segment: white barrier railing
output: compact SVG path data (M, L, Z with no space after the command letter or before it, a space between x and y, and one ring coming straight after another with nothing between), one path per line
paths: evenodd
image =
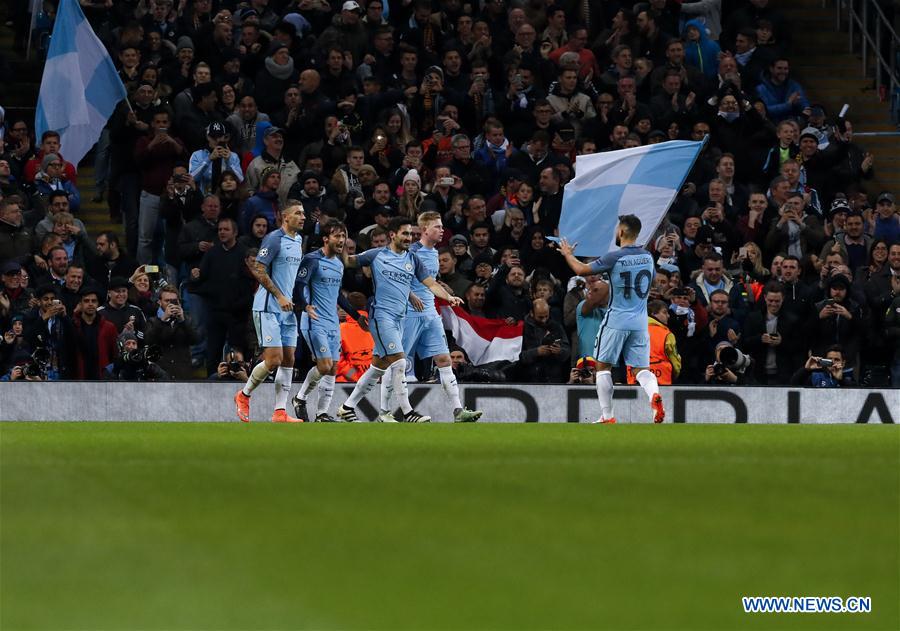
M187 382L149 383L98 382L0 383L0 420L97 421L236 421L232 397L240 384L215 382L202 384ZM661 389L667 410L667 422L710 423L796 423L819 424L844 423L895 423L900 421L900 389L840 389L674 386ZM483 422L584 422L596 419L599 411L594 388L590 386L465 384L461 386L464 404L484 411ZM651 413L646 398L638 387L616 388L615 413L620 422L650 422ZM430 415L437 421L448 421L451 414L440 386L414 384L410 389L411 402L418 411ZM274 392L272 384L264 384L253 397L252 418L261 422L271 416ZM370 419L376 415L377 389L357 408L361 418ZM351 385L338 385L332 407L343 402L351 390Z

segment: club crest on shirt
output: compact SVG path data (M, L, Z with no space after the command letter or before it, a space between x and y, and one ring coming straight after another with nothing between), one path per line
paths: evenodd
M394 350L396 346L396 344L392 342L388 344L388 349L390 350Z
M410 272L413 270L413 266L412 263L407 262L404 266L404 267L406 270L406 271Z
M325 353L327 350L328 349L324 346L321 346L319 350L320 350L321 353Z
M270 336L266 336L265 340L267 341L265 342L270 342L272 341L272 337Z
M304 268L300 270L299 275L302 277L306 277L308 274L308 268Z
M265 257L268 253L268 249L266 248L261 248L258 253L258 256L261 257Z

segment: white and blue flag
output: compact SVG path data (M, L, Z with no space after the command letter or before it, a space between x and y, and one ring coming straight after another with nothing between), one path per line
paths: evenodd
M570 243L577 243L575 254L581 257L600 257L615 248L615 229L620 215L631 214L641 219L642 229L636 244L643 247L651 238L682 186L705 142L685 141L679 140L621 150L577 156L575 167L576 176L565 187L558 234Z
M98 139L102 130L118 103L127 96L126 90L105 47L93 31L76 0L61 0L56 17L42 79L36 113L35 128L38 139L44 131L52 130L60 133L61 151L68 162L77 165Z

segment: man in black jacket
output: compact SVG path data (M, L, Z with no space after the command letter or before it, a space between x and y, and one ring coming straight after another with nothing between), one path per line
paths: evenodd
M755 378L759 384L784 385L788 383L799 361L798 352L802 347L798 346L799 330L803 323L793 315L782 308L784 303L784 289L779 283L770 283L764 290L766 308L764 312L756 310L750 313L745 321L742 343L745 351L753 357Z
M199 341L199 335L189 316L186 316L181 306L177 290L172 286L167 286L160 289L157 316L149 319L147 323L145 338L146 344L158 347L161 355L157 363L171 379L185 380L192 378L191 346Z
M246 318L253 295L253 282L245 265L246 248L237 243L237 226L233 219L223 218L218 221L218 243L204 255L199 267L191 270L190 291L203 297L206 306L207 358L207 375L216 372L226 341L231 347L242 346L246 337Z
M568 338L560 322L553 321L550 317L550 307L546 300L540 298L533 301L531 313L525 318L523 331L522 350L519 357L519 365L521 376L524 381L539 383L565 383L568 374L569 358L571 349Z

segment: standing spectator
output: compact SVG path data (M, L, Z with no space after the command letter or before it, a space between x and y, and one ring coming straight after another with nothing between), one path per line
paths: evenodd
M802 114L808 117L810 112L810 104L801 85L789 77L790 71L790 63L786 58L780 56L775 58L769 67L768 74L763 77L762 81L757 87L757 93L765 104L770 118L774 123L786 118Z
M105 292L111 277L116 276L127 278L131 276L137 267L137 263L120 249L119 239L115 232L105 231L99 234L95 240L96 250L96 256L88 262L88 274Z
M229 149L228 144L230 137L224 124L220 122L213 122L206 128L207 148L194 151L190 158L190 173L202 193L206 194L211 193L218 188L223 171L232 171L240 181L243 181L243 173L238 154Z
M267 167L273 167L280 175L280 181L277 191L279 204L284 207L288 198L288 193L296 181L300 171L295 162L283 156L284 142L284 135L281 129L273 126L266 129L263 136L264 151L251 161L247 169L247 182L250 190L255 192L260 186L262 173Z
M33 183L36 175L43 165L43 159L49 154L55 154L63 164L60 177L65 180L71 182L73 186L77 186L77 175L75 166L64 160L61 154L60 134L56 131L48 130L42 134L40 147L36 154L25 165L22 175L24 183Z
M531 302L528 295L525 270L519 265L510 266L500 265L490 282L486 295L486 307L492 317L506 319L511 323L524 319L531 309Z
M141 309L134 305L128 303L128 295L129 283L124 277L112 277L108 286L108 298L106 303L98 309L98 314L116 327L117 335L125 331L134 334L139 342L143 342L146 323L146 318Z
M100 304L98 290L89 287L82 291L81 300L73 315L73 333L69 351L74 360L74 378L81 380L99 380L103 378L106 367L113 362L117 354L117 342L118 334L114 325L103 318L98 312Z
M31 232L24 224L23 212L20 204L14 199L1 199L0 204L0 261L11 259L22 262L28 258L31 250L32 236Z
M162 354L157 364L172 378L184 380L192 378L192 369L190 347L199 341L199 335L189 316L185 315L179 299L177 290L171 286L160 288L157 315L148 320L145 339L146 344L159 347Z
M771 283L765 287L765 313L757 310L749 314L744 325L742 341L745 351L751 355L754 361L755 381L760 384L775 385L784 385L789 382L798 362L798 342L803 322L797 319L790 313L783 310L784 298L783 287L775 283Z
M80 193L71 181L63 178L64 174L63 168L64 162L58 154L48 152L41 161L41 167L34 177L34 186L37 193L45 200L49 199L49 195L53 192L60 191L65 192L68 198L70 207L74 213L80 209Z
M161 199L167 188L169 178L178 161L185 154L185 147L182 141L170 133L171 119L168 110L158 110L153 115L151 123L152 133L139 138L135 147L135 159L140 172L141 188L139 210L137 259L140 264L157 263L161 260L162 244L153 244L158 233Z
M884 323L885 338L893 354L891 362L891 385L895 388L900 387L900 266L898 266L898 273L891 275L891 289L890 294L892 300L886 312Z
M900 243L900 215L897 211L894 194L887 191L882 191L878 196L876 206L876 215L873 224L872 236L876 239L883 239L890 243Z
M837 274L828 279L826 298L814 305L807 327L813 355L823 356L827 347L840 343L844 350L844 357L848 366L855 366L859 355L860 337L863 329L862 312L859 304L849 296L851 285L849 278L841 274Z
M68 317L66 308L59 298L59 288L54 285L46 285L38 288L34 294L37 304L35 308L27 312L23 324L23 332L31 350L44 349L49 353L51 370L48 376L50 380L73 378L73 363L77 358L72 346L73 340L72 320Z
M172 170L172 174L165 186L165 192L161 199L160 213L165 222L165 236L164 247L166 262L170 269L170 276L176 279L180 261L179 247L180 235L184 225L199 216L203 197L199 192L193 179L188 172L187 165L179 164Z
M843 234L837 235L825 244L818 258L824 260L828 253L836 251L841 253L853 273L858 268L868 263L869 253L873 239L864 232L864 217L859 211L852 211L847 214L844 224Z
M536 299L533 303L530 313L526 316L523 332L522 350L519 359L519 367L523 380L534 383L565 383L568 372L568 362L570 355L570 347L568 338L561 324L550 319L550 308L545 299Z
M217 228L217 244L203 255L199 268L191 269L190 291L202 296L206 307L205 324L207 335L207 374L214 372L225 345L232 347L241 346L246 338L246 321L254 290L253 281L245 264L246 249L237 243L237 224L233 219L219 218Z
M241 210L240 227L242 233L249 232L251 222L254 217L265 216L269 224L269 231L274 230L280 219L280 208L278 198L278 190L281 184L281 174L275 167L266 166L260 175L260 184L255 194L244 203Z

